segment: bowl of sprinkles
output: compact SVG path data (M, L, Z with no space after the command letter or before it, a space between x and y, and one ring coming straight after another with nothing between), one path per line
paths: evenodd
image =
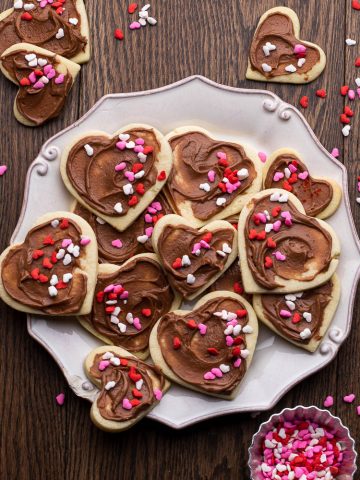
M278 414L272 415L268 421L261 424L258 431L253 437L252 445L249 449L249 464L252 480L274 479L279 480L314 480L318 479L329 480L353 480L356 469L356 459L355 442L351 437L348 429L344 426L339 418L334 416L328 410L321 410L314 406L307 407L298 406L292 409L284 409Z

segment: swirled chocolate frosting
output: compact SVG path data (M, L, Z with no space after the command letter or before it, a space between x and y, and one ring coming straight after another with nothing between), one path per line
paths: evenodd
M116 353L110 351L103 355L98 353L95 357L94 362L90 369L90 374L92 378L101 381L102 389L96 401L101 416L105 419L119 422L133 420L160 399L165 383L164 377L158 367L149 365L139 360L133 358L125 357L120 358Z
M156 159L161 147L153 130L138 128L112 138L100 135L83 138L72 148L68 156L66 168L67 175L73 187L84 201L88 205L104 215L116 217L125 216L138 202L142 195L152 187L156 182L158 174L156 166ZM121 140L128 136L127 140Z
M228 291L236 293L243 296L246 300L251 301L252 295L248 294L244 291L241 272L239 264L239 259L237 258L232 264L209 288L209 292L218 291Z
M25 51L15 51L1 58L2 65L19 84L19 91L16 98L16 103L18 111L28 120L36 125L40 125L49 120L58 116L63 108L66 98L73 84L73 79L70 73L60 74L56 69L58 64L53 57L49 57L38 53ZM42 67L38 66L30 67L31 62L24 58L29 55L35 55L39 59L47 64Z
M81 17L76 8L76 0L62 0L55 2L31 0L25 0L21 8L15 8L14 11L0 22L0 53L2 53L11 46L18 43L30 43L49 50L67 58L71 58L84 51L87 43L87 39L81 35ZM24 10L24 5L34 5L33 9L28 11Z
M278 156L271 165L264 181L264 188L282 188L294 194L300 200L303 205L307 215L311 216L315 216L322 212L331 202L333 195L333 189L331 184L325 180L316 180L311 177L304 163L299 160L295 155L289 153Z
M206 392L210 392L215 394L230 395L243 378L247 368L246 359L249 353L246 347L246 336L252 333L252 328L248 325L248 313L241 302L233 298L220 297L209 301L185 315L178 315L174 312L167 313L161 320L157 330L158 342L164 359L169 368L182 380Z
M151 238L153 226L162 216L173 213L171 208L165 196L161 192L149 206L124 232L120 232L110 225L86 209L78 202L73 212L86 220L94 230L98 242L99 260L100 263L110 263L121 264L135 255L148 252L152 253L154 251L152 245Z
M302 74L307 74L320 60L320 52L314 47L304 43L295 37L292 19L284 13L277 12L270 15L260 24L255 33L250 49L249 55L251 68L259 72L266 77L270 78L283 75ZM291 65L296 69L286 70Z
M46 314L56 315L77 313L81 308L87 292L87 276L81 272L79 263L84 247L80 243L82 239L79 226L73 220L62 218L34 227L27 235L24 242L10 250L2 265L2 282L7 293L13 300L33 309L40 310Z
M193 214L197 219L204 221L220 212L248 189L257 175L253 162L247 156L243 147L238 144L214 140L203 133L194 131L171 138L170 144L174 153L174 165L166 187L168 195L175 207L186 201L190 201ZM237 173L242 170L244 174L239 177Z
M139 352L148 349L149 337L152 327L159 318L170 310L174 299L174 295L160 266L156 261L150 258L134 258L131 262L111 274L99 274L96 288L92 311L90 315L82 316L81 319L86 322L97 332L105 337L115 345L120 346L131 352Z
M275 294L260 295L265 318L285 337L293 341L308 344L311 339L321 340L319 332L324 319L324 312L332 297L333 284L331 280L321 286L298 294L283 295Z
M285 202L271 201L271 195L252 201L252 208L246 219L244 232L248 265L257 284L269 290L282 286L281 279L288 280L311 281L319 274L327 270L332 259L332 238L329 232L322 227L318 221L299 212L289 199ZM287 198L287 193L283 192L283 198ZM275 280L276 275L281 280ZM279 197L278 192L274 196Z
M223 270L232 247L235 231L231 225L227 228L217 229L211 232L206 230L200 231L186 225L171 225L167 224L163 229L159 237L157 247L159 257L165 270L168 275L169 281L173 288L179 292L186 298L193 294L207 283L218 273Z

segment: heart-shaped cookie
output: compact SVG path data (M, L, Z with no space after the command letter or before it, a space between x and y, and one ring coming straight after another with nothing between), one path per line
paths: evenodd
M317 78L322 72L326 64L326 57L324 52L318 45L299 39L300 29L299 18L292 9L285 7L276 7L267 11L260 19L250 49L248 66L246 74L246 78L253 80L286 83L307 83Z
M0 257L0 297L10 306L20 311L45 315L85 315L91 311L97 273L97 248L95 235L88 223L78 216L68 212L59 211L46 214L38 219L33 227L27 234L23 243L12 245L5 250Z
M309 351L313 352L317 349L323 338L328 328L335 313L340 297L340 283L336 274L328 281L322 285L303 292L288 294L272 294L254 295L253 300L253 306L258 317L262 322L275 332L290 342Z
M161 192L141 215L123 232L119 233L120 232L77 202L73 208L74 213L78 214L88 222L93 229L97 239L99 254L99 262L121 264L135 255L147 252L151 253L153 250L151 239L153 228L157 221L164 216L173 212L165 196Z
M334 180L327 178L312 177L307 167L297 152L287 147L274 151L267 161L263 171L263 185L264 189L275 188L282 188L294 194L301 202L307 215L319 218L324 219L330 216L335 212L339 205L341 200L342 194L340 186Z
M89 29L87 16L83 0L70 0L54 2L50 0L14 0L14 7L7 10L0 14L0 54L17 43L27 43L41 47L78 63L86 63L90 58Z
M166 380L158 367L146 364L122 348L113 346L102 346L91 351L84 362L84 369L89 378L100 390L91 407L91 418L95 425L104 431L117 432L128 429L151 411L160 401L170 386L170 383Z
M255 152L247 146L215 139L204 129L197 127L182 127L170 132L167 136L174 154L174 163L172 171L165 189L165 193L175 211L198 226L202 226L210 220L223 219L239 213L251 194L260 190L261 186L261 164Z
M39 126L49 120L58 116L63 108L66 99L80 70L79 65L67 59L42 48L32 45L23 43L12 46L3 53L0 58L0 69L5 76L19 87L14 104L14 114L18 121L27 126Z
M230 400L234 398L241 382L251 363L256 344L258 332L257 318L250 304L242 297L231 292L220 291L207 294L195 305L192 311L178 310L167 314L159 320L151 333L150 342L150 353L155 364L161 367L164 373L169 379L186 387L207 394Z
M245 253L239 256L245 291L249 293L289 293L301 291L316 287L328 281L335 271L339 263L340 247L339 241L331 226L322 220L307 216L301 202L293 194L280 189L269 189L256 194L244 208L240 215L238 231L239 243L239 251Z
M126 126L111 136L103 132L89 132L76 140L63 151L61 162L61 174L65 185L73 196L86 208L120 231L126 230L136 219L153 201L166 182L172 166L172 154L170 146L164 136L156 129L147 125L134 125Z
M151 330L156 321L164 314L180 305L180 296L173 293L164 274L156 255L148 253L137 255L127 261L120 267L110 264L100 264L92 310L90 314L78 318L83 327L106 343L122 347L140 358L145 359L149 353L148 343Z
M153 247L159 257L170 283L174 290L178 292L185 298L189 300L193 299L206 290L221 274L225 272L237 256L237 231L231 224L223 220L216 220L197 230L193 223L177 215L165 215L155 226L152 237Z

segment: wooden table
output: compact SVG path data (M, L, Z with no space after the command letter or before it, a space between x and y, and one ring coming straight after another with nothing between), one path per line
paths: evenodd
M356 75L354 60L359 52L358 47L345 47L345 37L360 38L360 12L351 9L351 0L283 0L283 4L296 9L302 22L302 37L319 43L328 54L328 63L322 76L310 85L299 86L262 84L245 80L247 54L254 29L261 14L280 2L275 0L158 0L153 3L153 13L159 20L158 26L131 33L125 28L129 22L125 0L87 0L93 47L93 56L90 63L83 68L60 119L36 130L26 128L17 123L12 113L16 88L1 76L0 81L0 163L8 164L9 170L0 181L1 249L5 248L14 229L21 208L26 171L45 140L80 117L104 94L148 89L165 85L193 74L201 74L221 83L237 87L270 89L286 101L297 105L302 94L310 97L310 107L303 113L328 151L337 146L341 152L340 160L348 167L351 203L356 224L360 226L360 207L356 203L356 181L360 143L359 128L360 100L352 103L356 114L352 135L347 139L343 138L338 117L345 103L338 90L343 83L353 82ZM27 335L25 316L1 304L0 411L1 436L0 477L10 479L54 480L61 479L229 479L246 480L249 476L247 466L247 450L253 434L271 412L265 412L253 419L250 415L233 415L209 421L181 431L175 431L146 419L125 434L107 435L93 427L89 417L89 404L72 393L55 363L45 351ZM336 360L327 367L292 389L272 411L301 404L321 406L326 394L334 394L335 402L332 412L340 416L360 443L360 418L356 416L355 407L343 403L342 395L355 392L360 405L359 367L360 357L359 301L355 307L352 333L341 348ZM117 27L124 28L126 36L124 42L114 41L113 30ZM66 392L66 404L61 408L55 404L55 395L62 391ZM325 88L329 94L325 101L316 97L315 90ZM11 6L12 0L5 0L4 7Z

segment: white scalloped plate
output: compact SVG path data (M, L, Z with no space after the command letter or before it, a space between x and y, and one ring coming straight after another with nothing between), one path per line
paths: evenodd
M254 359L236 399L230 402L213 398L174 386L149 416L174 428L180 428L211 417L234 412L256 411L270 409L292 386L323 367L333 359L350 330L353 305L360 265L360 246L352 220L348 198L347 177L345 168L329 154L319 142L303 117L294 107L281 101L277 96L267 91L238 89L222 86L200 76L194 76L163 88L145 92L109 95L103 98L80 120L48 141L29 169L22 213L11 242L22 241L35 219L44 213L53 210L65 210L69 208L71 199L60 178L59 169L59 159L61 151L68 142L88 130L101 129L110 134L126 124L143 122L154 125L165 134L176 127L188 124L204 127L217 136L225 140L249 143L259 151L270 152L281 147L292 147L305 158L313 175L326 175L338 181L343 187L344 197L338 210L329 221L341 235L342 253L338 272L342 283L342 298L331 326L317 352L310 354L284 341L262 326ZM59 321L28 316L28 329L31 336L46 348L59 365L71 387L78 396L93 401L97 390L86 378L82 367L83 359L92 348L98 346L100 342L88 333L74 320Z

